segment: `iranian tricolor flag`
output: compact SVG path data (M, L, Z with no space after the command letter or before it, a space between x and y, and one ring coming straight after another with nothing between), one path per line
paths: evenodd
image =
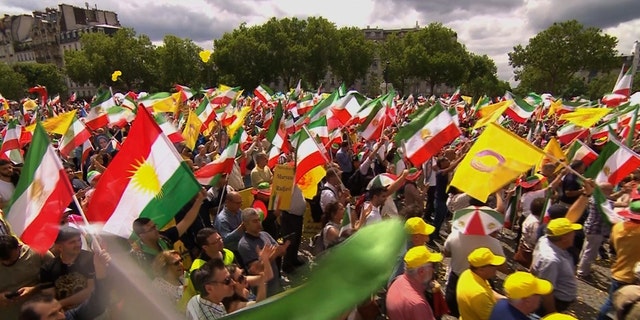
M320 143L324 146L328 145L329 139L329 131L327 125L327 117L322 117L310 123L307 128L313 137Z
M8 126L5 130L3 138L2 145L0 149L0 159L6 159L11 161L15 164L23 163L23 159L20 140L23 131L23 127L18 124L18 120L15 119L10 121Z
M576 139L586 137L589 131L590 130L577 126L572 123L568 123L557 129L557 137L559 142L565 145Z
M625 67L623 67L615 85L613 91L614 94L619 94L628 97L630 96L633 79L632 67L628 67L625 73Z
M134 113L136 112L137 108L136 104L137 96L135 93L130 91L125 95L123 100L120 106L128 109Z
M90 155L94 150L93 146L90 140L86 140L82 145L81 163L84 164L85 164Z
M226 105L228 104L236 98L240 93L240 89L239 87L235 87L233 88L227 88L218 92L211 99L211 104L215 106L218 105Z
M362 105L367 99L356 91L349 91L346 95L338 100L331 108L328 113L328 123L334 121L339 125L335 125L329 124L329 127L334 128L346 125L352 121L357 114L360 109Z
M7 219L13 230L22 240L37 252L44 253L50 248L58 234L58 229L63 212L71 201L74 193L72 187L60 160L50 143L47 134L39 122L35 129L31 145L27 154L26 160L8 210Z
M264 85L259 85L254 91L254 95L259 98L262 102L266 104L270 101L272 100L273 92L268 86Z
M507 91L505 95L505 99L509 100L513 100L509 107L504 113L515 121L519 123L525 123L533 114L535 110L535 107L530 105L525 101L519 97Z
M459 128L455 124L449 112L441 105L438 103L413 120L407 125L401 128L397 134L395 140L397 145L404 146L405 156L415 167L419 167L430 158L440 152L442 148L460 136L461 132Z
M617 119L612 119L612 120L590 129L590 133L591 137L592 140L596 140L607 137L611 131L614 131L618 129L618 124L616 120Z
M597 185L593 193L593 201L594 199L596 209L601 215L610 225L623 221L622 216L618 215L611 204L608 200L606 196Z
M104 231L127 238L131 235L133 221L139 217L148 217L160 227L165 226L183 206L190 201L200 188L189 167L184 161L145 108L140 106L126 141L103 174L96 187L95 192L87 208L87 218L93 222L104 222Z
M597 183L602 182L608 182L614 185L617 185L624 178L640 166L640 156L624 145L612 137L609 137L609 140L598 157L587 170L584 175L588 178L594 178Z
M596 160L598 156L598 154L588 146L581 141L580 140L576 140L567 151L566 156L569 163L575 160L579 160L583 162L587 167Z
M112 95L109 90L101 90L96 97L92 103L85 119L85 125L92 130L96 130L103 127L108 125L109 121L107 110L116 105Z
M221 154L219 158L197 170L194 174L198 182L202 185L215 186L223 174L230 174L233 168L233 165L235 161L235 157L238 151L240 138L244 132L242 128L238 131Z
M177 84L175 86L176 91L181 93L181 101L185 101L191 98L195 95L195 92L190 88L189 87Z
M74 115L72 122L67 131L63 136L60 141L59 151L62 156L67 156L76 148L81 145L86 141L91 138L91 134L83 123Z
M283 116L283 107L280 101L279 101L276 107L273 111L271 120L266 133L266 140L273 144L273 142L281 125L281 120Z
M317 184L321 181L325 174L324 166L326 161L318 145L309 134L305 128L303 128L298 136L296 150L296 159L295 182L302 191L304 197L310 199L317 193Z
M163 132L168 138L172 143L177 143L181 142L185 140L183 136L171 122L167 119L165 115L161 113L154 114L155 121L160 127Z
M216 118L216 114L213 107L210 102L209 98L205 96L200 102L198 106L195 111L198 116L199 120L202 122L204 127L209 128L211 122Z

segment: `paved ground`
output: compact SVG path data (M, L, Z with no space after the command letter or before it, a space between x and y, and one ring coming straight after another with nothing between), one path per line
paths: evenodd
M570 309L567 313L572 315L579 319L595 319L600 308L606 299L610 276L610 262L607 260L597 260L592 267L592 280L588 282L582 280L578 280L578 301ZM526 270L517 263L513 262L514 248L514 242L512 239L516 236L508 230L501 235L501 240L511 270ZM291 281L290 285L294 286L298 283L304 282L309 271L308 265L297 270L296 273L288 276ZM304 238L301 247L301 254L305 260L313 260L313 256L307 251L309 240ZM445 278L445 268L440 268L438 276L440 282L444 288ZM500 288L506 275L498 272L498 282ZM444 241L435 241L441 249ZM449 264L449 258L445 258L443 265ZM453 317L445 317L444 320L457 319ZM443 234L443 239L447 237Z

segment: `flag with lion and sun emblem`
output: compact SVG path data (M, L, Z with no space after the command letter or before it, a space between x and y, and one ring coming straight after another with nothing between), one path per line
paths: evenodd
M97 185L93 196L89 203L86 214L90 222L104 223L103 231L123 237L130 237L132 230L132 222L139 217L148 217L160 228L166 225L182 207L190 201L200 188L189 167L180 156L173 145L153 119L147 110L140 107L125 143L103 174Z
M52 146L42 125L38 122L35 128L31 144L26 156L24 167L22 168L20 177L8 209L7 220L12 227L13 232L34 250L41 253L45 252L50 248L58 234L58 227L64 211L71 201L74 192L61 162Z
M398 145L403 146L405 153L405 157L417 168L430 158L435 155L445 146L460 136L461 132L459 128L454 122L449 112L447 112L441 104L437 103L435 105L424 112L418 117L414 119L408 124L400 129L395 139Z

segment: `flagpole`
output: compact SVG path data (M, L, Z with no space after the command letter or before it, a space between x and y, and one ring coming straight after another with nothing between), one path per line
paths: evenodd
M90 235L92 240L95 244L98 251L102 251L102 249L97 237L92 231L93 231L85 214L83 209L78 200L76 194L73 194L72 198L83 220L83 221L87 227L87 231L89 235Z
M582 175L572 168L571 168L569 164L567 164L554 156L550 153L545 153L545 156L558 163L570 172L574 174L583 180L587 180L587 178Z

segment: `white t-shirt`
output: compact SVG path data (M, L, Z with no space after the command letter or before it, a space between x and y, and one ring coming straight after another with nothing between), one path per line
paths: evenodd
M488 235L464 235L454 229L445 241L444 246L445 250L451 253L451 260L447 274L452 271L459 276L464 271L469 268L468 255L474 250L481 247L487 247L496 255L505 256L502 246L499 240Z
M0 180L0 197L2 198L0 201L10 201L15 191L15 187L11 182L7 182L2 180Z
M380 207L373 207L371 211L367 217L366 218L365 225L369 225L371 224L382 220L382 217L380 211ZM362 211L363 213L367 211L369 207L373 206L370 202L366 202L363 206Z
M528 217L531 213L530 206L533 200L537 198L543 198L546 196L545 193L547 190L547 188L539 190L528 192L522 195L520 200L521 204L522 212L523 216Z

